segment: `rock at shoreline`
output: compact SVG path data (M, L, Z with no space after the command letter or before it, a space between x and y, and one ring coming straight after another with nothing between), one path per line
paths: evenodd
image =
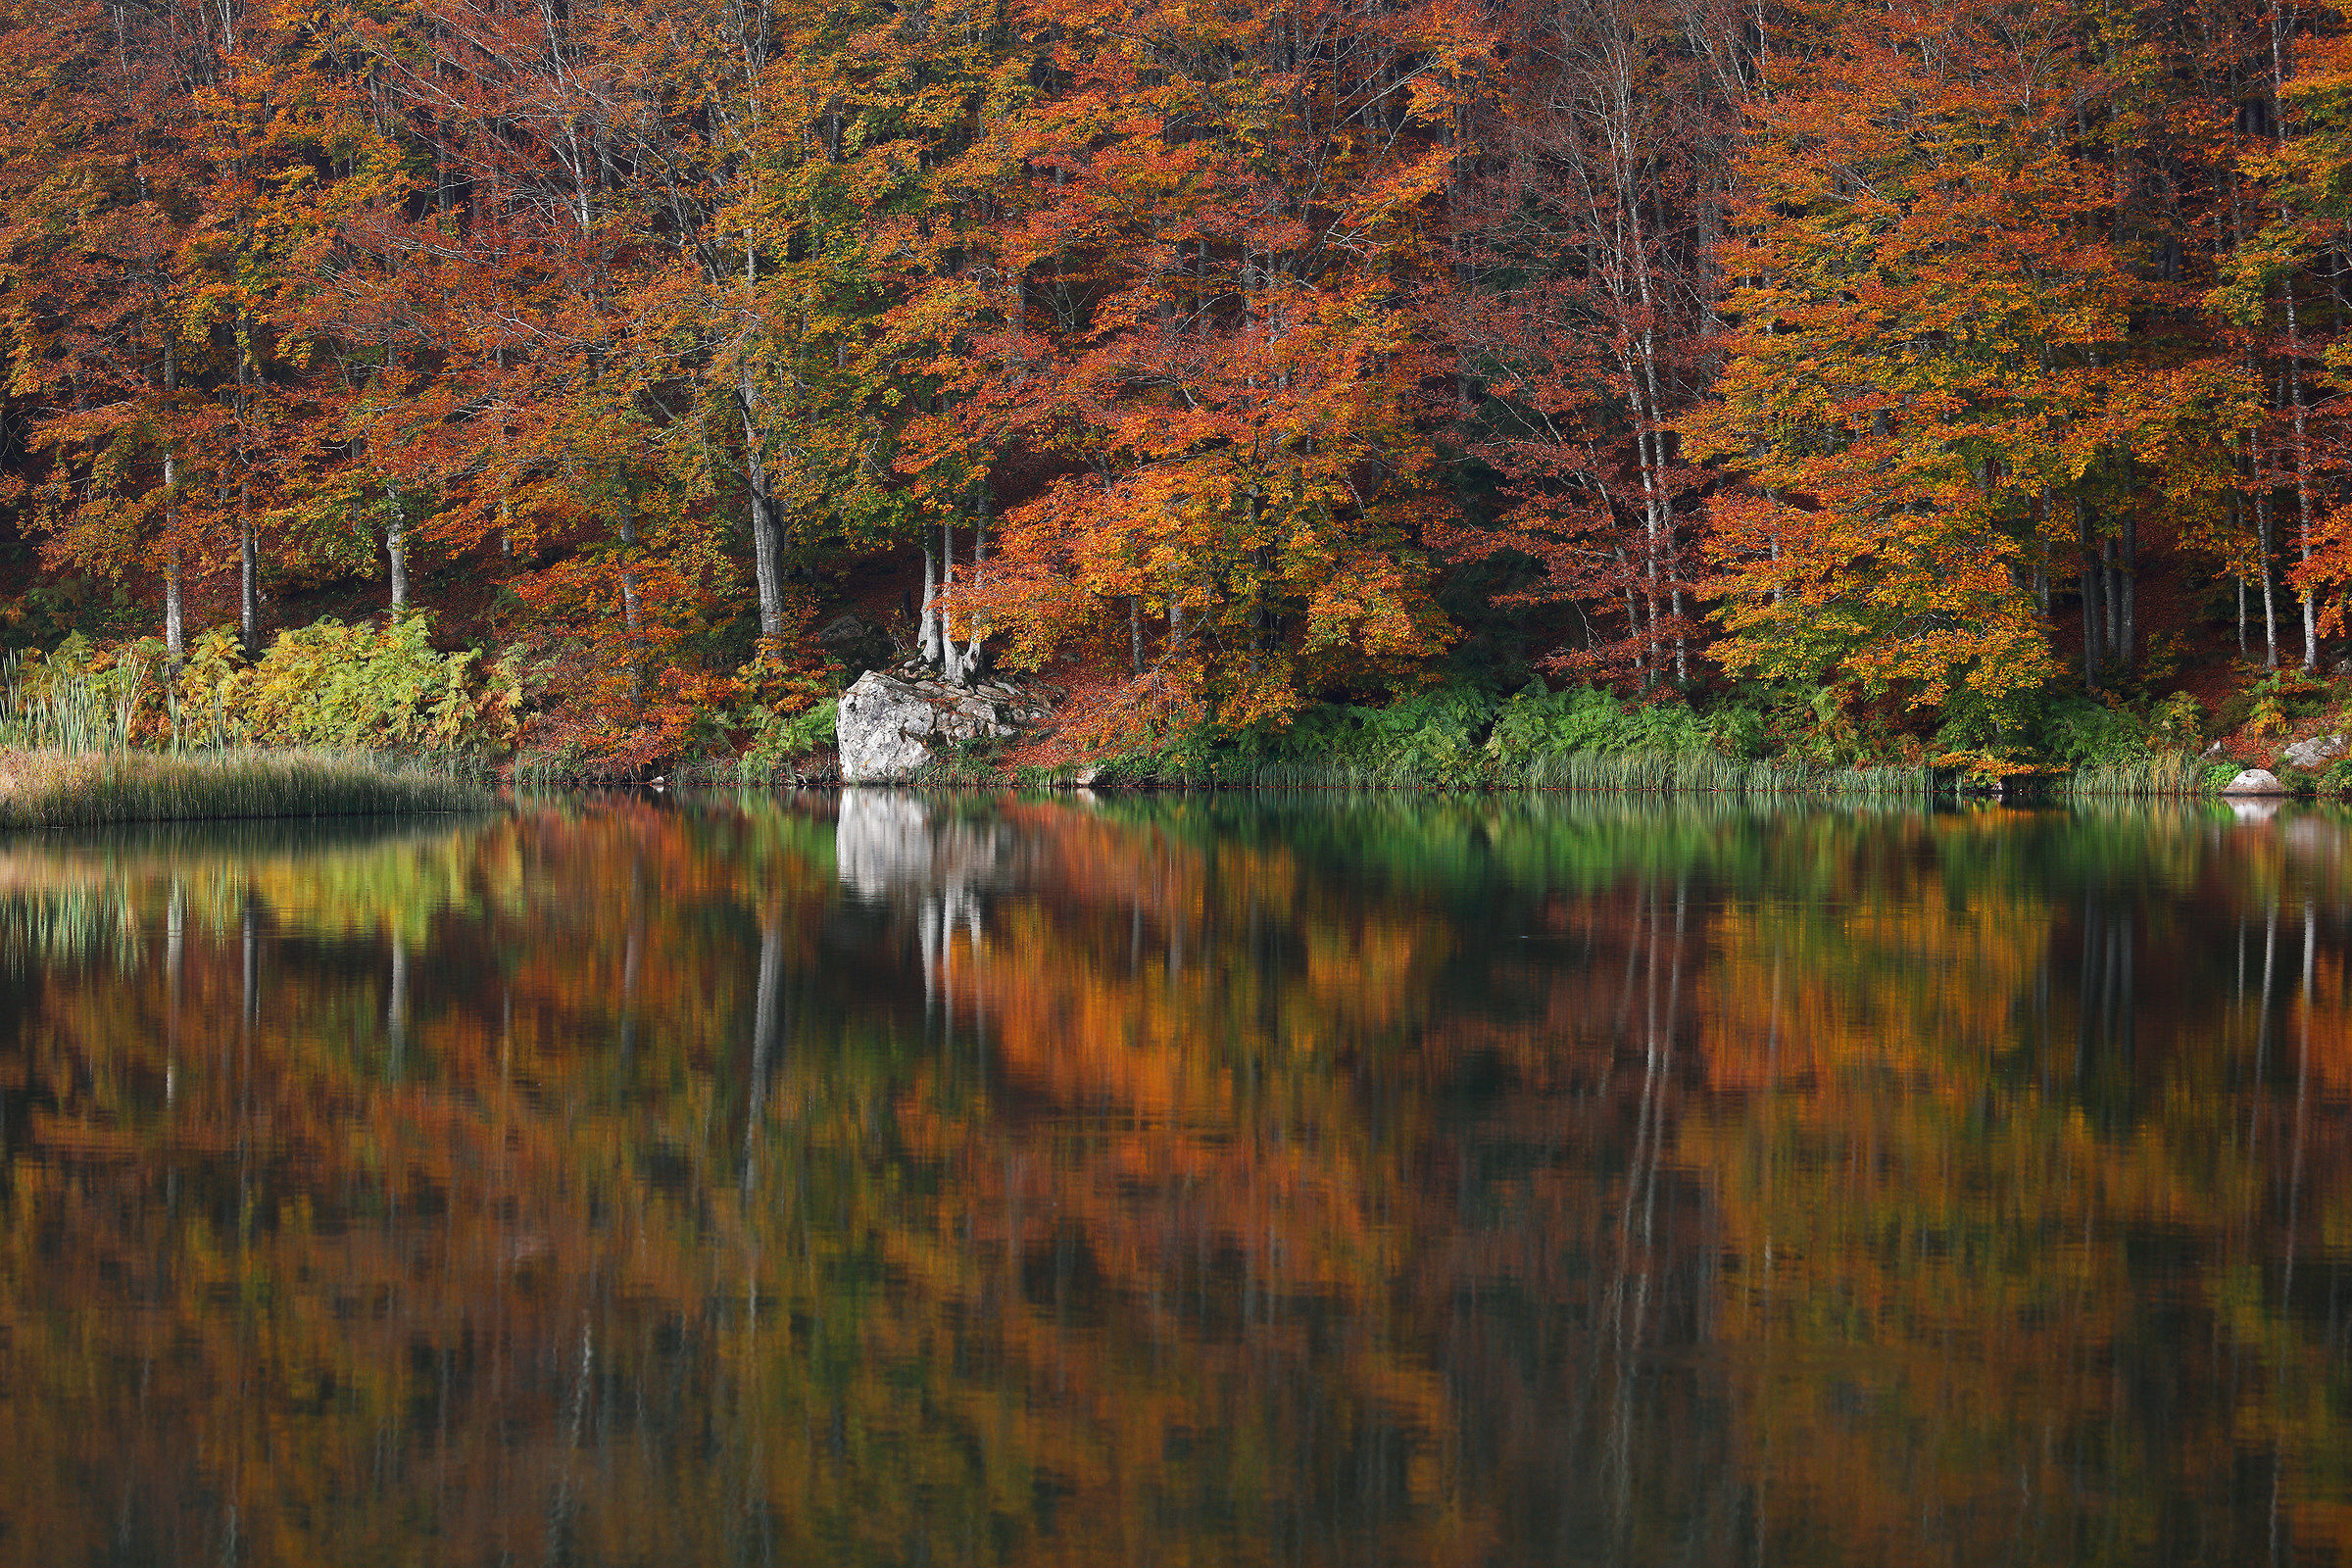
M969 688L956 685L919 666L905 666L893 671L872 670L861 676L840 700L836 725L843 783L905 783L953 745L983 739L1009 738L1050 711L1047 701L1006 681L992 678Z
M2283 755L2287 764L2304 769L2315 769L2345 756L2347 750L2346 737L2339 732L2305 739L2287 747Z
M2227 796L2259 796L2283 794L2284 790L2278 779L2267 769L2251 768L2240 772L2226 785L2223 792Z

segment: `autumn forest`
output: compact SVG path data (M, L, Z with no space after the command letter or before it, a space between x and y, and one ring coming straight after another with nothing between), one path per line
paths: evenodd
M2150 696L2221 671L2327 668L2352 574L2346 271L2352 261L2352 37L2336 10L2285 0L7 0L0 4L0 642L159 643L158 662L254 660L281 632L370 620L499 669L524 743L645 765L823 701L863 663L1047 672L1066 695L1064 746L1283 725L1318 702L1376 703L1435 685L1593 684L1632 697L1798 689L1955 755L2013 752L2047 694ZM861 653L822 635L848 611L869 633Z

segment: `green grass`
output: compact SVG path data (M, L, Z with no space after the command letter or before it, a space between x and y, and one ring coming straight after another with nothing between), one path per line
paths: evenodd
M479 784L441 767L336 751L257 749L194 753L0 751L0 828L251 818L416 814L483 811L496 808L496 796Z
M1711 751L1617 753L1580 750L1543 753L1518 767L1494 765L1484 759L1464 759L1454 764L1411 758L1377 763L1220 758L1207 766L1188 769L1163 763L1147 774L1115 767L1106 769L1105 783L1269 790L1578 791L1641 794L1704 794L1928 799L1946 790L1932 769L1918 766L1822 767L1786 760L1745 761ZM1063 778L1041 776L1033 782L1063 782Z
M2056 794L2067 799L2100 796L2148 797L2200 797L2218 793L2214 764L2188 752L2152 755L2080 767L2059 781ZM2233 763L2221 773L2224 779L2237 769Z

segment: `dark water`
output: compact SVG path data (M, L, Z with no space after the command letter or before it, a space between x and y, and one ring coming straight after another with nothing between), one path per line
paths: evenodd
M2244 1563L2341 1560L2352 1547L2351 834L2324 815L1797 812L1617 802L992 801L859 795L549 803L496 823L389 832L287 830L0 841L0 1559L10 1563Z

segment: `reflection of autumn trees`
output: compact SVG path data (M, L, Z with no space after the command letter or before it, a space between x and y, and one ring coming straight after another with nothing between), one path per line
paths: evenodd
M2345 1098L2352 1090L2342 840L2318 818L2259 826L2004 814L1777 815L1661 804L703 800L680 808L628 799L538 804L497 824L327 843L226 837L0 848L0 1519L35 1521L51 1556L396 1557L691 1560L2079 1560L2345 1549Z

